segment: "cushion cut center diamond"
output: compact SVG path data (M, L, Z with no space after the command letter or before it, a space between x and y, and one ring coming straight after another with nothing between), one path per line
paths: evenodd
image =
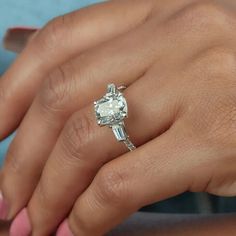
M127 116L127 105L126 101L124 97L121 93L115 93L113 94L107 94L101 99L96 103L95 108L96 116L98 120L98 123L102 125L109 125L120 122L121 121Z
M116 115L115 114L120 112L120 108L123 106L122 102L117 100L109 99L108 101L103 103L99 105L98 110L98 114L99 112L101 117Z

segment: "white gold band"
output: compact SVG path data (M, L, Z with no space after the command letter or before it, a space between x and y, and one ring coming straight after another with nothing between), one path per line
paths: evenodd
M128 137L125 141L123 141L126 146L130 151L134 151L136 149L136 145L135 147L134 145L130 140Z

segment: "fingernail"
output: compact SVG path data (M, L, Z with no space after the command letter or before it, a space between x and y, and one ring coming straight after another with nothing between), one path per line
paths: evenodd
M15 27L13 28L9 28L6 32L4 38L3 45L4 43L4 48L11 51L19 53L20 52L23 50L30 38L31 38L35 35L34 34L39 30L35 28L19 27Z
M69 227L68 222L66 219L60 226L57 231L56 236L74 236Z
M16 217L12 223L11 227L10 228L10 236L29 236L31 233L31 227L28 215L26 208L24 208Z
M2 193L0 191L0 219L2 220L6 220L8 212L8 205L6 201L5 201Z

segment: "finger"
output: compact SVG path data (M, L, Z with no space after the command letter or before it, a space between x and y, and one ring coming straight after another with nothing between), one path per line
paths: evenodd
M10 147L3 170L3 176L1 185L1 189L10 206L9 215L12 216L23 207L28 201L39 179L43 167L54 145L59 134L65 123L72 113L78 110L94 100L103 93L107 83L126 84L128 85L141 76L152 63L154 56L145 56L151 49L143 45L143 38L151 41L150 33L145 32L145 27L142 27L125 35L86 53L81 57L74 59L62 66L50 75L44 87L35 100L19 129L16 137ZM136 47L132 46L135 42ZM22 174L22 168L25 170Z
M102 167L89 187L78 199L69 217L69 223L71 231L76 235L103 235L141 207L176 195L188 190L194 179L196 170L202 161L207 157L207 153L193 146L184 135L179 135L181 130L173 126L171 129L156 139L144 145L135 151L127 154L109 163ZM58 233L59 236L65 235Z
M24 49L31 38L35 36L38 31L38 29L32 28L22 28L18 27L20 28L14 28L8 29L4 37L3 44L4 42L4 48L14 52L19 53Z
M62 63L85 50L106 41L135 27L145 20L151 8L149 1L138 1L123 0L119 1L110 1L92 6L57 18L51 22L43 29L42 29L26 48L10 69L6 73L3 77L0 84L0 115L1 119L0 132L0 140L8 135L19 123L31 103L36 91L47 73L57 65Z
M86 189L94 177L97 171L103 164L127 151L124 145L117 142L113 136L112 131L106 128L101 128L97 125L93 107L89 106L73 115L63 130L57 142L56 146L49 159L44 170L36 190L29 204L29 210L31 214L31 220L33 223L34 233L37 235L46 235L50 234L66 215L68 213L77 197ZM171 92L169 95L166 91L153 92L151 97L150 92L152 92L150 83L147 76L132 84L125 92L128 100L130 114L127 125L130 136L136 145L139 145L154 137L170 126L176 109L170 109L175 107L174 98ZM59 185L57 184L60 176L64 176ZM141 93L146 94L146 96L138 97ZM149 103L150 99L157 102ZM141 125L145 121L145 126Z

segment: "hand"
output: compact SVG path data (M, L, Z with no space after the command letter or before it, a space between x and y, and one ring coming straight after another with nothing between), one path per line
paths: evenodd
M163 6L163 1L139 0L123 0L102 3L53 20L32 39L19 58L4 76L0 84L1 90L0 116L1 120L0 132L3 138L22 121L8 154L2 173L1 186L7 218L11 218L27 205L27 211L23 209L14 222L12 228L13 234L24 220L23 236L33 231L33 235L49 235L67 215L69 219L61 226L59 236L69 228L76 235L102 235L108 231L142 206L188 191L202 191L225 196L236 196L236 148L235 118L236 102L236 62L235 58L236 16L236 6L233 0L223 1L167 1ZM115 140L110 129L97 127L92 102L103 95L107 84L112 83L129 85L125 92L129 107L129 118L126 123L131 138L139 148L133 152L127 153L126 148Z

